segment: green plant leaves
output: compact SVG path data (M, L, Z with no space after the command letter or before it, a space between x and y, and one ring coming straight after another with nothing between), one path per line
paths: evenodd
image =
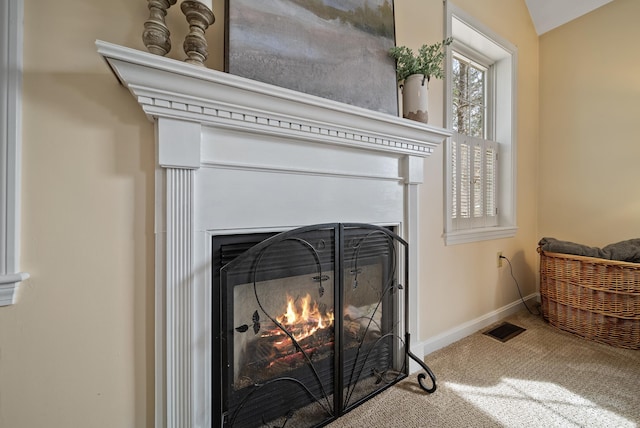
M441 42L430 45L425 44L420 47L416 55L411 49L406 46L398 46L394 47L389 50L389 55L396 60L396 69L398 82L404 79L413 74L424 74L428 82L432 77L440 79L444 77L444 71L442 65L445 55L445 47L449 45L453 42L453 38L449 37Z

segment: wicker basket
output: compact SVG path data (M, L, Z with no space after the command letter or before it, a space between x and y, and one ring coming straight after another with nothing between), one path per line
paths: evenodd
M540 256L540 290L543 316L551 325L592 340L623 348L640 349L640 264L564 254L545 252L538 248Z

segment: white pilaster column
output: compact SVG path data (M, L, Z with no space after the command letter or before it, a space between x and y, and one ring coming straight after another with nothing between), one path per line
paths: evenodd
M156 383L157 405L161 403L156 427L171 428L194 427L194 363L193 345L195 341L193 332L194 308L194 186L195 172L200 164L201 124L160 117L156 120L159 173L156 178L156 244L158 257L164 258L164 263L159 265L161 272L156 271L157 290L163 290L157 296L156 333L158 354L164 355L164 360L157 358Z
M403 158L404 164L405 190L405 229L407 233L406 239L409 245L408 255L409 275L409 302L407 310L409 311L409 320L408 331L412 336L412 342L414 345L419 337L418 315L419 289L419 268L420 264L419 251L419 185L423 183L424 179L423 169L424 165L424 158L415 156L408 155ZM410 373L420 369L417 363L410 361ZM424 352L420 349L410 349L414 354L422 359Z
M190 411L184 411L193 408L191 391L192 379L192 340L193 283L192 279L193 253L193 170L188 169L166 168L166 191L167 205L166 218L167 226L166 237L167 241L166 252L166 370L166 394L167 428L192 427Z

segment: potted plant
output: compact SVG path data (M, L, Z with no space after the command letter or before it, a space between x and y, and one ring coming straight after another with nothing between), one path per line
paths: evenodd
M389 49L389 55L396 60L396 70L403 96L403 117L414 120L424 122L428 122L428 83L431 78L444 78L444 71L442 65L445 55L445 47L453 43L451 36L441 42L429 45L423 44L416 55L408 46L397 46Z

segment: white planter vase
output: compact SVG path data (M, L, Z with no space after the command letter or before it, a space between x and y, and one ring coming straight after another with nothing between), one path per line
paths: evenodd
M415 74L407 77L401 87L402 88L403 104L403 117L409 119L426 123L428 122L428 82L423 74Z

